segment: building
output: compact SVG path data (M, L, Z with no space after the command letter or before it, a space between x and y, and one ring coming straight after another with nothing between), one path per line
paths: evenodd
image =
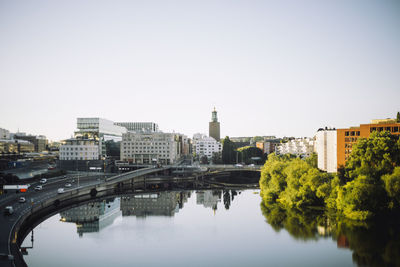
M126 128L127 130L131 132L142 133L150 133L159 132L159 129L158 124L157 124L153 122L116 122L115 125L121 126Z
M39 153L47 150L47 141L46 137L42 135L36 136L32 135L28 135L16 133L14 136L14 139L23 140L28 141L34 145L34 151Z
M105 142L111 140L118 142L122 140L122 134L127 132L126 128L115 124L114 122L106 119L100 118L77 118L77 129L78 129L75 133L75 138L88 139L93 139L98 141L99 147L99 152L102 157L106 157L106 146Z
M326 128L324 129L320 128L315 137L316 140L315 143L316 152L318 156L318 168L322 170L326 171L330 173L337 172L337 131L334 129L330 129Z
M276 151L275 151L277 155L291 154L302 157L309 157L314 151L314 139L312 138L297 138L287 141L286 143L282 143L276 146Z
M217 113L216 109L214 107L214 111L212 113L212 120L213 121L209 122L209 136L213 138L217 141L220 141L220 123L218 122Z
M8 130L1 128L0 129L0 139L10 139L10 132Z
M64 144L60 146L59 155L59 160L99 160L100 156L99 145L99 141L92 139L81 139L74 138L70 139L64 140Z
M24 140L16 140L0 139L0 153L5 154L9 154L11 153L16 154L27 153L31 153L35 151L35 146L31 142Z
M372 132L377 131L387 131L394 135L400 135L400 124L394 119L383 119L381 120L372 120L370 124L362 124L357 127L352 127L344 129L337 129L337 167L344 166L352 150L353 145L356 143L359 138L368 138Z
M215 212L217 209L218 203L221 202L221 196L222 192L218 190L209 190L205 191L196 191L196 204L198 205L202 205L206 208L212 208Z
M209 137L203 134L195 134L193 137L193 153L197 156L201 157L206 155L208 159L211 159L214 153L217 153L222 152L222 144L211 137Z
M126 161L139 164L150 164L153 162L157 162L161 164L170 164L175 163L182 154L183 146L180 142L183 138L179 137L183 135L172 133L135 133L129 132L122 135L121 150L121 161Z
M268 154L272 153L276 151L276 147L280 145L281 139L276 138L274 139L269 139L264 141L258 142L256 142L256 147L262 150L264 154Z

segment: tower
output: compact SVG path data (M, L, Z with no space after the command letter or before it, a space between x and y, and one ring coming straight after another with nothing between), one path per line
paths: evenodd
M209 136L214 138L216 141L220 141L220 124L218 121L217 114L217 112L214 106L214 110L212 112L212 119L210 123L209 121Z

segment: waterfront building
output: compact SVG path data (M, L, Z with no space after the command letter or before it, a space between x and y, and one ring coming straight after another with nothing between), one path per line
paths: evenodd
M276 151L274 152L278 155L291 154L302 157L309 157L314 151L314 140L313 138L309 138L305 137L307 138L297 138L290 140L285 143L282 143L276 146Z
M0 139L10 139L10 132L8 130L1 128L0 129Z
M16 133L14 136L14 139L28 141L34 145L34 151L38 153L42 152L47 150L47 140L45 136L41 135L37 136L33 135L28 135Z
M326 128L324 129L320 128L316 134L315 139L316 139L315 144L316 152L318 156L318 168L324 171L331 173L337 172L337 131L334 129L330 129Z
M129 132L122 135L121 150L121 161L126 161L139 164L150 164L153 162L157 162L163 164L171 164L176 162L176 161L183 153L184 148L182 143L184 139L181 134L169 133L135 133Z
M214 109L212 113L212 119L210 123L209 121L209 136L213 138L217 141L220 141L220 124L218 121L217 114L217 112L214 106Z
M206 135L197 133L193 137L193 153L197 156L201 157L206 155L208 159L211 159L214 153L217 153L222 152L222 144L214 139L214 138L206 136Z
M359 138L368 138L372 132L376 131L380 132L385 131L389 132L394 135L400 135L400 123L393 119L380 119L376 120L372 120L370 124L360 124L360 126L341 129L337 129L337 167L344 166L352 151L352 148Z
M196 191L196 204L198 205L202 205L206 208L212 208L215 212L217 209L218 203L221 202L221 196L222 192L217 190L218 191L212 190L214 191L208 190L206 191Z
M93 139L98 141L99 147L99 152L102 157L106 157L106 141L112 140L118 142L122 140L122 134L127 132L126 128L115 124L114 122L106 119L100 118L77 118L77 129L78 129L75 133L75 138L89 139Z
M68 161L75 160L99 160L100 156L99 145L99 141L94 139L82 139L72 138L64 141L64 143L60 146L59 155L59 159L63 161L68 160Z
M116 122L115 125L121 126L126 128L129 132L144 133L150 133L159 132L159 129L158 124L157 124L153 122Z

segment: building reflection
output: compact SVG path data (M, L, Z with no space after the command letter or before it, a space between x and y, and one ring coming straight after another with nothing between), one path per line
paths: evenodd
M122 216L135 216L139 217L154 216L174 216L175 213L179 212L179 209L182 209L184 205L187 201L190 196L190 192L163 192L140 194L124 196L121 197L121 206Z
M196 202L198 205L202 205L206 208L212 208L212 210L216 211L218 206L218 202L221 202L221 198L222 192L221 190L209 190L205 191L197 191L196 194Z
M77 224L77 232L81 238L84 233L89 233L98 232L108 226L112 224L117 217L121 215L120 206L120 198L113 198L97 202L93 202L76 207L60 213L62 223L63 222L69 222Z

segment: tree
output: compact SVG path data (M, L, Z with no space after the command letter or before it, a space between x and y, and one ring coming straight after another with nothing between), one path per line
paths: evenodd
M211 163L212 162L214 164L222 164L222 153L220 152L214 152L212 155Z
M226 136L224 140L221 142L223 142L222 153L222 162L225 164L231 164L235 162L235 144L230 140L228 136Z
M203 164L208 164L209 163L208 160L207 156L204 155L200 157L200 163Z
M239 161L247 164L251 163L252 160L251 159L252 157L256 157L260 158L260 162L262 160L263 152L262 150L256 147L249 146L245 146L245 147L238 148L237 150L239 153Z
M396 120L399 124L400 122L400 112L397 112L397 118Z

